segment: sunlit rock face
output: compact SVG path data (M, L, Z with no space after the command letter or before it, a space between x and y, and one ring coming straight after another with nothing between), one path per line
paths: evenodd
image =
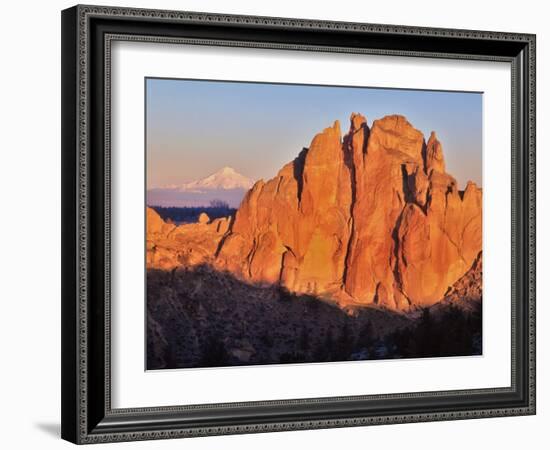
M146 215L147 223L147 251L146 260L148 268L169 269L191 267L201 264L212 264L220 241L229 229L230 218L219 218L211 221L205 213L201 213L197 223L176 225L166 223L154 209L148 207Z
M281 286L292 292L312 294L336 301L342 305L377 305L405 311L415 307L430 306L443 298L450 287L470 270L482 247L482 190L470 181L464 191L459 191L456 180L446 172L443 147L433 131L428 140L402 116L393 115L374 121L370 127L365 117L359 114L351 114L349 132L342 136L338 121L315 136L308 148L302 150L293 162L286 164L272 180L256 182L245 196L234 217L213 220L202 216L198 223L176 226L167 224L152 210L147 211L147 266L164 269L206 264L252 283Z

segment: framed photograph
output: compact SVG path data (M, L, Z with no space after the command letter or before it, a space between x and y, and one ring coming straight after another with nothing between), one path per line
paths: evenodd
M89 6L76 6L62 12L62 437L76 444L535 414L535 35Z

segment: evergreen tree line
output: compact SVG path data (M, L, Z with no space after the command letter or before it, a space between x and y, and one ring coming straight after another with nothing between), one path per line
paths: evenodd
M397 330L386 337L385 341L388 348L390 357L412 358L425 357L458 356L480 355L482 353L481 342L482 319L481 310L473 312L466 312L455 306L451 306L438 315L432 315L428 309L424 309L418 322L413 326Z
M173 207L151 206L161 217L165 222L178 224L183 223L192 223L197 222L200 214L204 212L208 215L211 220L222 217L226 217L234 215L237 209L230 207L228 203L220 200L212 200L209 206L193 207Z
M370 322L363 323L359 328L355 326L353 318L346 319L341 327L327 329L319 340L319 335L306 327L298 330L294 338L294 351L287 351L279 355L279 363L322 362L359 360L477 355L481 353L481 312L467 313L455 307L451 307L438 316L432 315L428 309L423 310L420 319L411 326L399 329L381 338L375 336ZM201 366L221 366L231 364L231 357L225 348L224 341L212 334L207 334L202 343L202 351ZM276 345L276 340L267 328L260 339L267 349Z

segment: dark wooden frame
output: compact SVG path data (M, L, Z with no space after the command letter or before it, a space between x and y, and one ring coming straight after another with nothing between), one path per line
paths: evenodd
M89 6L76 6L62 12L62 438L77 443L87 443L380 424L535 414L535 35L289 19ZM110 150L110 43L114 40L135 40L317 51L505 61L512 65L512 208L511 212L512 228L512 385L504 388L305 399L228 404L122 409L112 409L110 398Z

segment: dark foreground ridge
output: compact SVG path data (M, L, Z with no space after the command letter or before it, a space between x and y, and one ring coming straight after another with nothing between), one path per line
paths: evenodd
M315 296L293 294L278 286L257 285L240 280L230 273L218 271L207 265L200 265L189 269L165 270L151 269L147 270L147 369L156 369L231 366L316 362L469 355L481 354L481 307L466 310L450 302L435 309L418 310L416 315L406 315L380 307L362 307L343 309Z

